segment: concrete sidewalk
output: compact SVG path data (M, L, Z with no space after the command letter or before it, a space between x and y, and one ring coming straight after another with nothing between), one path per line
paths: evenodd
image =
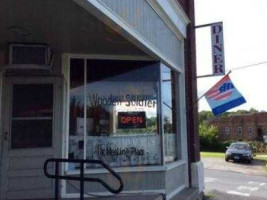
M212 191L205 195L206 196L202 199L205 200L267 200L267 197L263 199L262 197L254 197L252 196L248 197L236 195L229 194L217 191L218 190L214 190Z

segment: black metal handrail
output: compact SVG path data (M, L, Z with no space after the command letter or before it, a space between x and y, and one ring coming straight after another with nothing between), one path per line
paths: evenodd
M121 192L123 190L124 186L123 182L121 178L115 171L111 169L109 165L100 160L92 160L72 159L54 158L50 158L45 161L43 171L44 169L44 174L49 178L55 179L55 199L58 200L59 198L59 180L69 180L80 181L80 199L83 200L84 198L84 182L97 182L104 186L106 189L112 193L117 194ZM97 178L84 177L84 164L98 164L102 166L107 170L119 181L120 185L118 189L114 189L107 184L106 182L101 179ZM80 176L78 177L67 175L60 175L59 172L59 163L79 163L80 165ZM48 170L48 163L51 163L49 162L55 163L55 174L49 174L47 170Z

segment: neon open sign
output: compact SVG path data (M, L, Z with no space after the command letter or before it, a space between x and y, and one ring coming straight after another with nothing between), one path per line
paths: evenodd
M121 129L138 128L146 128L146 116L145 112L118 112L118 128Z

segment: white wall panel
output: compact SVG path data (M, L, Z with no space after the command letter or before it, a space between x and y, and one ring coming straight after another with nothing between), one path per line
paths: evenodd
M97 0L110 9L114 14L118 16L131 27L136 31L158 50L162 53L169 59L177 65L182 67L182 42L157 13L146 0Z

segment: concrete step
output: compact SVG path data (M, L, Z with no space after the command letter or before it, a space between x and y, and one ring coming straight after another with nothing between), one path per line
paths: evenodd
M200 200L202 199L202 195L199 194L199 190L197 189L191 188L187 188L183 190L178 194L173 197L172 200Z
M118 195L110 196L97 197L85 198L85 200L165 200L163 195L161 194L122 194ZM199 194L199 189L187 188L183 190L178 194L176 195L170 200L200 200L202 199L202 195ZM67 199L59 199L62 200L78 200L81 198L69 198ZM40 200L53 200L51 199L37 199Z

